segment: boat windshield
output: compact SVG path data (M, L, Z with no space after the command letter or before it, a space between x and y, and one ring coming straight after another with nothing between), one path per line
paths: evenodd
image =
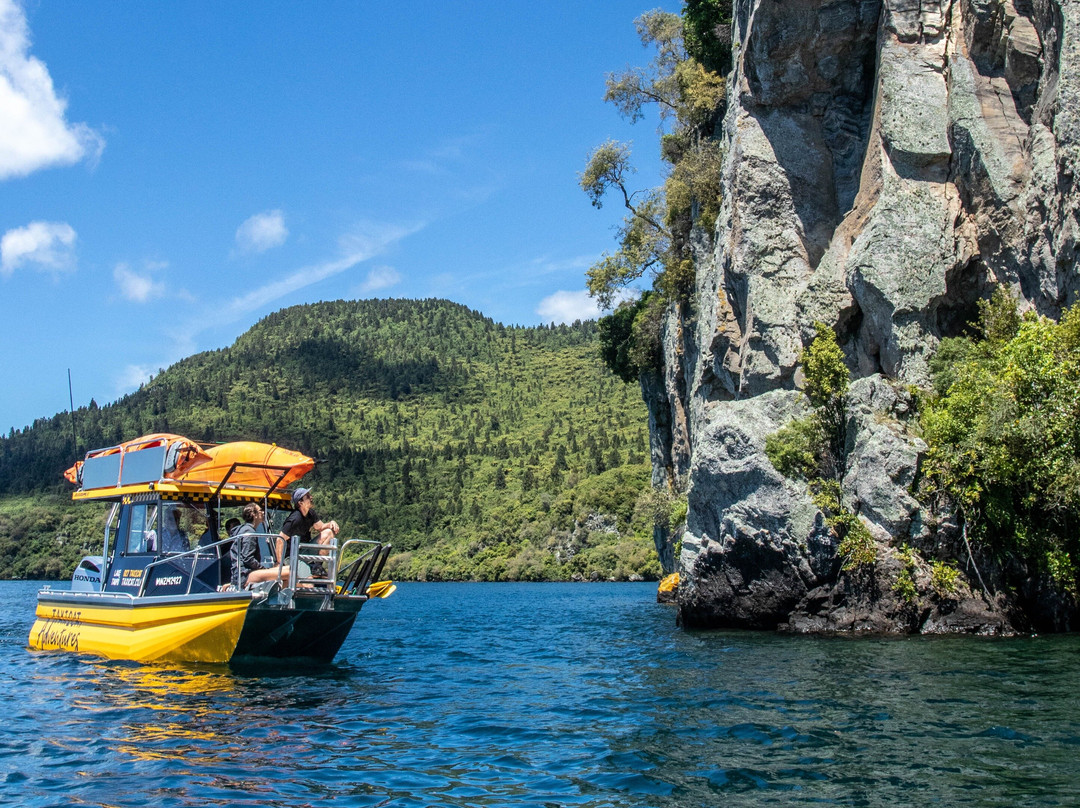
M121 523L120 536L121 543L126 535L126 546L121 548L124 554L141 554L154 552L157 548L158 538L158 517L159 509L157 503L140 503L130 506L126 511L125 515L129 521L128 529L124 531L124 525Z

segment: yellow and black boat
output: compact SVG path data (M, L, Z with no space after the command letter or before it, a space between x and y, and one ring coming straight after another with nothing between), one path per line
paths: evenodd
M29 642L30 648L75 652L143 662L225 662L244 657L300 658L331 661L347 637L362 606L373 597L387 597L395 588L391 582L378 580L391 550L388 544L354 539L329 545L310 543L295 535L285 544L280 565L275 545L281 525L293 506L286 487L300 479L315 466L312 458L272 445L250 442L207 445L163 432L91 452L64 475L77 486L73 500L110 502L102 555L85 557L74 571L70 590L41 589ZM252 501L260 505L266 517L256 534L264 566L278 570L271 578L244 589L230 549L235 537L222 534L234 513Z

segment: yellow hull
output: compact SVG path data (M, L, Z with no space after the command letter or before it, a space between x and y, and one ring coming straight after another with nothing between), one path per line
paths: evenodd
M29 647L39 650L61 650L143 662L226 662L231 658L243 627L250 599L247 595L228 597L217 596L201 597L132 599L81 594L75 598L64 594L43 592L39 594L35 620L29 636Z

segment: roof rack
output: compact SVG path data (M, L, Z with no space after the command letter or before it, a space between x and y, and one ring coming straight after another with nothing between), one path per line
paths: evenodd
M69 469L65 476L80 487L73 494L73 500L119 500L140 495L156 494L169 499L225 499L245 501L267 499L279 504L290 500L284 486L303 477L314 465L315 461L305 455L270 444L240 441L206 447L181 436L162 433L146 436L114 446L89 451L82 462Z

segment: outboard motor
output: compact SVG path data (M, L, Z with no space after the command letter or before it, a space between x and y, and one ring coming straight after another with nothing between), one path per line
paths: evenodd
M101 571L103 564L103 556L88 556L83 558L72 574L71 591L94 592L101 591Z

